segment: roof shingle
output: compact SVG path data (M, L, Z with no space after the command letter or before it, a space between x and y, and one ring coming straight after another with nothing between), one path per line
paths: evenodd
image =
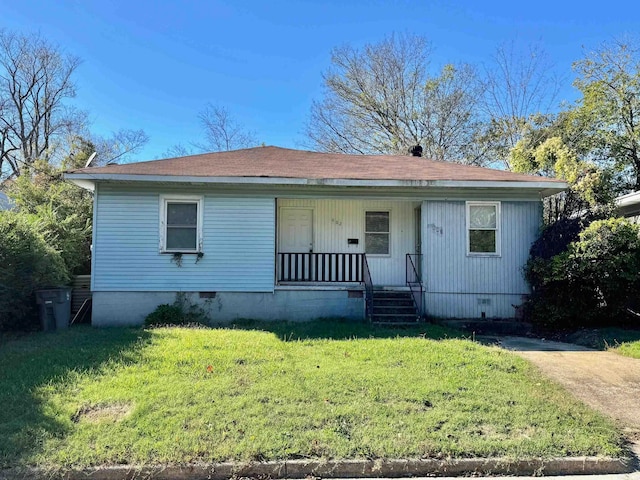
M267 146L233 151L210 153L136 163L79 169L68 173L76 174L89 173L93 175L144 175L167 176L212 177L259 177L323 179L374 180L403 180L434 181L438 180L461 181L504 181L518 182L561 181L543 177L514 173L506 171L431 160L420 157L392 155L352 155L333 153L322 153Z

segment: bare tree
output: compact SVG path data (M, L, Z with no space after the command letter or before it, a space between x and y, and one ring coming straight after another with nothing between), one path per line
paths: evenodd
M424 99L414 123L424 146L425 154L432 159L455 161L475 165L483 165L488 162L486 146L479 140L485 133L485 126L478 114L478 103L483 93L483 85L478 81L475 69L469 65L463 64L459 66L448 65L443 68L439 75L428 81L424 88Z
M390 37L379 43L367 45L361 50L348 46L333 49L331 58L332 66L323 76L325 86L324 99L313 103L306 131L310 146L321 151L368 154L391 154L406 153L409 147L418 144L423 146L426 155L436 159L460 161L466 163L483 163L484 159L481 153L468 148L479 133L480 124L475 113L477 101L482 94L482 86L477 80L475 69L468 65L447 65L435 75L429 73L431 49L429 43L424 37L403 35Z
M494 154L498 160L503 162L505 167L510 168L509 153L521 138L531 116L549 113L556 101L560 86L560 81L554 73L554 65L540 45L534 44L523 47L511 41L498 47L491 63L485 66L485 77L486 87L482 107L490 123L492 132L490 136Z
M129 160L131 155L136 153L144 146L148 143L149 138L143 130L120 129L109 137L102 137L94 135L91 138L97 152L96 159L96 165L103 165L111 163L125 163Z
M171 158L187 156L202 152L200 150L196 150L192 147L188 147L181 143L177 143L167 148L158 158L164 159L167 158Z
M64 53L37 34L31 35L21 35L0 29L0 178L18 176L23 168L32 164L38 159L47 159L51 152L55 138L73 129L73 124L85 118L76 111L64 107L64 100L75 96L75 86L71 77L80 63L79 58Z
M199 113L198 117L204 129L205 141L195 144L197 148L203 151L226 151L256 146L258 143L253 132L246 130L231 114L227 108L209 103L208 103L203 110Z

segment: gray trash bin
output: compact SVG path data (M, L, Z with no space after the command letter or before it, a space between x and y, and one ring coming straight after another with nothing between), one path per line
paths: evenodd
M49 331L67 329L70 323L71 309L71 288L67 287L53 288L40 290L36 291L36 302L39 306L41 324L44 331Z

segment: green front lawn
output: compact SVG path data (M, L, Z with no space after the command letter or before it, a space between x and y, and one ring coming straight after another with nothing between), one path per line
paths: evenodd
M0 467L31 465L50 467L137 463L186 463L200 461L293 459L298 458L373 458L509 456L516 458L567 455L623 455L622 439L610 422L572 399L561 389L542 378L534 367L509 352L464 340L445 338L455 333L430 325L398 331L337 322L319 321L306 324L245 323L234 328L202 329L106 329L74 328L65 333L37 334L0 344Z

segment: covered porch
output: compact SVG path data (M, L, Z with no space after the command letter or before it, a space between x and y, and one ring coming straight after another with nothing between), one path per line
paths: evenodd
M406 292L405 297L412 301L422 316L422 284L419 273L421 266L421 202L401 200L331 199L299 199L277 198L276 259L276 287L343 288L364 292L369 317L382 311L373 304L374 297L380 299L387 292ZM386 308L387 313L393 313L393 309Z

